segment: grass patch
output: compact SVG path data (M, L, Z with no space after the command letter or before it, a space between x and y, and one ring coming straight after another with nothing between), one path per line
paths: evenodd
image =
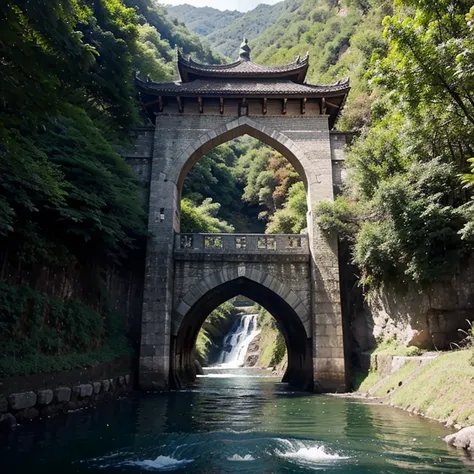
M371 371L361 383L358 388L359 392L368 392L380 397L390 396L390 402L399 407L405 409L415 410L431 418L444 422L466 426L474 425L474 368L471 364L472 349L467 349L439 354L436 358L422 366L415 360L410 361L405 364L395 373L382 379L381 375L375 371Z
M375 371L370 371L365 378L356 377L355 385L355 389L360 392L368 392L382 379L379 373Z
M63 355L52 356L38 353L33 356L19 359L12 356L2 357L0 360L0 378L3 378L20 375L28 375L38 373L55 372L95 366L102 363L109 362L119 357L132 354L132 350L128 347L124 346L118 349L105 346L97 350L86 353L74 353Z
M406 379L410 377L420 366L419 362L415 361L409 361L402 366L398 371L391 375L387 377L378 389L376 390L375 395L381 397L387 396L387 395L403 385Z
M397 342L397 341L392 339L379 343L373 354L381 355L402 356L417 356L422 354L423 352L420 348L413 346L406 346Z
M259 311L258 326L261 331L260 336L260 353L257 365L265 368L277 366L281 365L286 359L286 347L284 339L278 328L274 319L267 311L262 309Z
M394 404L403 408L415 408L430 417L443 421L447 420L465 426L474 424L474 405L473 401L474 387L474 367L470 364L471 350L464 350L443 354L422 368L418 374L395 391L392 398Z

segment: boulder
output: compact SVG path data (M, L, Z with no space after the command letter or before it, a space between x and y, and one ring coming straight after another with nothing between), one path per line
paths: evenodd
M52 390L41 390L37 392L37 403L40 405L49 405L53 400L54 395Z
M6 429L4 430L9 430L15 428L17 424L16 419L11 413L5 413L1 415L0 416L0 431Z
M38 409L37 409L33 407L26 410L25 417L25 418L29 420L33 420L39 417L40 414Z
M40 411L40 413L41 417L46 418L48 418L54 415L60 408L59 406L50 404L50 405L43 406Z
M195 360L194 362L196 374L199 375L204 375L204 372L200 363L198 360Z
M461 449L469 451L474 452L474 426L465 428L454 434L446 436L443 440L449 445Z
M37 399L37 395L31 391L29 392L15 393L10 395L8 398L9 404L12 410L21 410L33 407L36 405Z
M125 382L127 385L130 383L130 375L128 374L124 376Z
M123 376L119 376L117 379L118 385L120 387L124 386L125 382L125 380Z
M6 398L2 397L0 397L0 413L3 413L8 411L8 402Z
M92 395L93 389L92 385L90 384L79 384L81 385L74 386L72 390L72 392L76 394L80 398L90 397Z
M98 394L100 392L101 388L101 383L99 382L95 382L92 384L93 388L93 392L94 394Z
M56 403L67 402L70 400L71 396L71 388L67 387L58 387L54 392L54 398L56 402Z
M106 379L101 381L102 389L104 392L108 392L110 388L110 381Z
M110 389L112 392L115 391L116 387L116 383L114 379L111 379L109 380L110 384Z

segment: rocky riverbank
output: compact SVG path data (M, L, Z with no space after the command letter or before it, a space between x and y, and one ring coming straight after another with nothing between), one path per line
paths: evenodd
M283 376L286 370L287 364L286 346L282 335L273 316L263 309L260 309L258 319L258 327L260 332L252 341L249 346L246 354L244 366L249 367L258 367L271 370L274 375Z
M0 380L0 429L12 429L19 423L40 418L50 417L56 414L92 406L106 400L116 398L133 390L133 361L129 358L123 358L112 362L99 365L95 367L55 373L35 374L31 376L19 376Z

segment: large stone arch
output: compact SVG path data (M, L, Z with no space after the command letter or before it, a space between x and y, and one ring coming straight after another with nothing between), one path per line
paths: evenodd
M179 216L180 212L180 202L183 185L187 174L192 168L203 156L216 147L241 136L248 135L259 140L276 150L289 161L298 173L304 183L307 193L308 217L308 227L312 225L310 216L312 207L311 188L319 179L310 161L299 147L283 133L266 125L260 124L246 116L237 118L204 133L193 141L171 161L169 161L163 171L162 177L164 182L175 184L176 209ZM179 218L175 223L175 230L179 232Z
M205 133L188 145L186 149L178 155L174 161L170 162L164 171L165 175L181 189L186 175L201 157L217 146L244 135L249 135L267 144L279 152L289 160L301 177L306 187L308 182L312 182L316 179L309 161L301 149L283 133L268 126L260 124L246 116L233 120Z
M143 301L141 350L140 355L140 384L143 389L167 388L170 384L170 363L173 359L172 338L173 303L175 296L175 234L180 229L180 197L183 180L191 166L207 152L220 144L244 134L248 134L266 143L284 155L300 174L306 186L308 207L308 237L310 253L310 271L309 282L311 293L308 311L310 315L304 331L310 331L312 366L315 391L339 391L345 387L345 368L339 278L337 237L322 234L312 210L319 201L334 199L330 137L327 117L322 115L309 117L288 115L239 117L223 114L211 113L161 113L156 116L154 142L150 181L148 230L151 237L148 242ZM277 292L271 292L274 301L283 302L290 312L296 313ZM268 288L252 280L240 279L264 289L268 293ZM222 284L220 288L230 288L233 281ZM205 259L194 263L202 268ZM223 253L221 261L226 262L227 257ZM302 324L297 315L294 320Z
M312 346L309 312L297 295L282 282L268 274L252 268L244 270L240 265L238 269L226 269L211 274L184 296L178 303L173 315L171 337L171 351L170 380L173 387L179 388L194 380L196 375L194 350L198 333L207 316L221 304L233 297L240 295L250 298L268 310L277 321L286 343L288 356L288 366L283 380L303 390L313 389L312 356L311 357Z

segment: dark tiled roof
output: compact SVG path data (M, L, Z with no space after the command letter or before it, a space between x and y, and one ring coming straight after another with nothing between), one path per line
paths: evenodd
M297 71L309 65L309 54L307 53L303 58L297 57L293 62L286 65L278 66L266 66L257 64L249 60L241 59L229 64L219 65L210 65L200 64L194 61L190 57L185 57L180 54L178 56L178 64L186 67L192 70L198 71L202 73L221 73L227 75L246 75L283 73Z
M137 83L139 87L148 92L161 93L165 95L169 94L184 95L188 94L195 95L216 95L229 96L236 95L240 96L245 95L286 96L284 95L311 96L320 96L343 95L348 93L349 89L349 80L340 81L332 85L319 85L301 84L288 80L205 80L197 79L191 82L170 82L166 83L162 82L142 81L137 78Z

